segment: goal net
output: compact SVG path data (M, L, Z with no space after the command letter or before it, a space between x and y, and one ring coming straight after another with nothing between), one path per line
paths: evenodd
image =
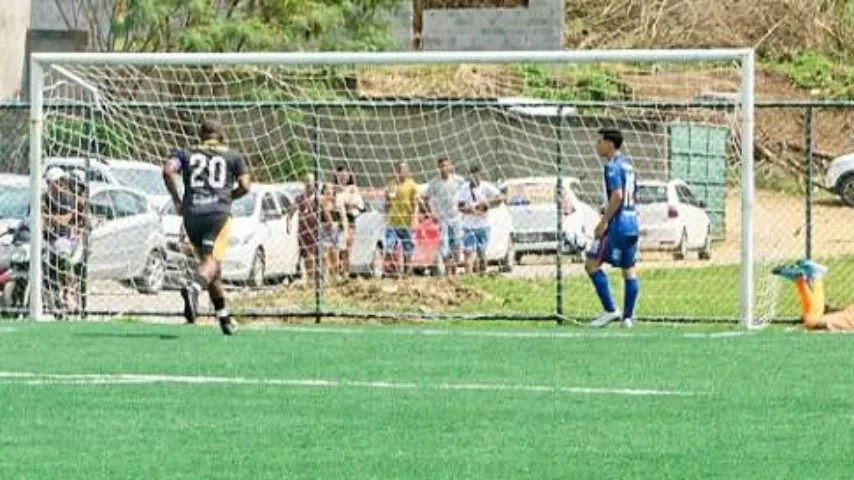
M670 320L767 319L774 315L774 289L765 288L774 252L756 249L750 262L742 221L752 217L743 165L751 166L752 152L741 147L752 133L752 52L740 50L701 51L596 51L525 54L520 53L204 55L35 55L33 113L40 121L33 136L33 174L46 175L58 167L69 174L71 186L46 178L43 210L59 213L67 199L51 190L83 184L79 223L67 228L81 245L80 262L50 252L55 246L45 236L43 262L37 276L43 311L70 314L179 315L183 308L177 289L192 275L196 259L165 191L159 169L174 147L194 148L202 119L215 119L223 124L227 146L244 156L253 181L252 193L235 202L222 270L231 310L240 316L281 318L298 315L486 318L590 318L601 310L582 264L603 204L602 162L595 150L601 127L620 128L640 181L637 195L642 223L640 261L642 289L637 318ZM494 194L504 196L484 211L464 214L458 235L449 231L445 217ZM447 159L452 171L449 182L430 188L440 159ZM395 180L402 161L415 185ZM49 233L58 229L54 215L36 226ZM621 303L622 279L614 271L613 295ZM470 176L479 176L482 183L473 189ZM306 184L317 181L317 188L306 194Z

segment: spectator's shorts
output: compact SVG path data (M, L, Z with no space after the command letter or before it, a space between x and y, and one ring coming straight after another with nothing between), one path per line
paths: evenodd
M211 255L216 261L221 262L225 256L226 250L228 245L230 230L230 216L219 214L212 214L210 215L185 215L184 220L184 225L187 237L200 256Z
M415 247L411 228L388 226L385 231L385 253L392 253L399 243L406 257L412 257Z
M321 228L320 238L321 246L325 249L337 249L344 248L343 240L345 239L341 227L338 225L333 225L331 226L325 226Z
M600 265L604 263L620 268L625 269L634 267L637 261L638 245L638 237L634 236L630 237L611 237L607 232L598 240L593 242L587 253L587 258L595 261Z
M441 245L440 254L443 259L447 259L453 254L461 249L463 242L463 232L461 224L458 222L449 222L441 221L440 224Z
M490 240L490 227L484 227L482 228L466 228L464 236L464 247L467 252L476 252L480 257L484 257Z

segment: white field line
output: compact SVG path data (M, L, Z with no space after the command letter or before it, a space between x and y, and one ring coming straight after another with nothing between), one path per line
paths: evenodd
M259 325L255 326L251 325L240 326L244 330L267 331L280 331L300 333L308 333L354 335L379 333L403 335L432 336L460 336L483 337L526 338L577 339L604 338L646 338L666 335L652 332L602 331L580 331L562 332L495 330L471 330L453 329L380 327L370 328L348 327L322 327L279 325ZM752 334L752 332L734 330L721 332L695 333L688 332L678 335L685 338L721 338L738 337Z
M16 327L4 326L0 328L0 334L7 333L11 333L18 332L20 329Z
M135 384L230 385L271 386L325 388L363 388L368 389L470 391L548 393L635 396L682 396L697 395L693 392L638 388L614 388L580 387L525 384L485 383L418 383L383 381L364 381L313 379L287 379L231 377L191 376L150 374L60 374L21 372L0 372L0 384L51 385L120 385Z

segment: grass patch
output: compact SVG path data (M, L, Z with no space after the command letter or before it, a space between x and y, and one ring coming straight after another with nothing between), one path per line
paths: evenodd
M493 277L464 277L457 281L417 277L404 281L387 279L379 281L351 281L324 291L324 308L332 310L423 313L516 315L521 314L549 314L555 312L556 282L553 278L531 279L497 276ZM688 318L697 319L738 318L740 265L683 266L668 268L645 268L640 264L641 292L638 309L638 318ZM800 310L790 285L772 276L769 265L756 267L757 315L775 314L779 317L798 317ZM567 316L586 318L594 316L602 309L586 275L580 273L564 278L564 311ZM277 292L262 294L249 299L238 299L234 308L289 307L308 309L315 307L312 289L286 289ZM832 271L826 289L831 304L842 306L854 302L854 293L844 282L833 279L845 278L847 272L854 272L854 256L817 259L829 265ZM613 295L620 302L623 296L623 283L620 270L610 269L608 273ZM776 290L775 312L766 311L772 298L761 297L771 290Z
M410 335L405 327L366 327L338 329L243 331L236 337L224 338L213 328L167 325L59 324L17 324L18 329L0 336L4 360L0 381L0 410L2 414L0 478L49 480L62 478L279 479L465 479L568 478L844 478L849 470L847 442L826 440L848 437L854 385L841 380L836 369L816 365L846 365L850 354L848 337L771 331L731 338L687 337L685 328L639 328L627 336L550 326L557 333L578 333L582 337L480 336L485 331L453 327L448 335ZM193 383L158 382L75 384L66 380L71 375L140 374L201 379ZM406 388L251 383L262 379L343 382L381 382ZM608 394L616 389L651 389L693 393L684 397ZM493 386L542 386L538 392ZM481 385L479 389L447 389L440 386ZM9 374L34 373L39 383ZM199 377L216 377L227 381L209 384ZM594 395L578 388L605 389Z

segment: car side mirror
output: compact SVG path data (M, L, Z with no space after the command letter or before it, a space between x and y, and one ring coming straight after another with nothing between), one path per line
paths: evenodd
M701 200L699 201L698 202L698 206L701 208L707 208L707 205L705 201Z

